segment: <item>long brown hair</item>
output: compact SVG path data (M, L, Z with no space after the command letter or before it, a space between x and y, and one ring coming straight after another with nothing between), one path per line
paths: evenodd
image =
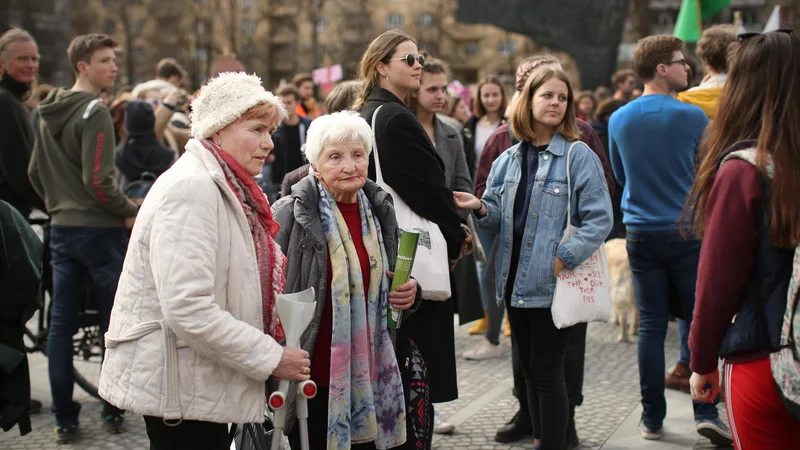
M351 108L357 111L362 108L373 89L380 86L380 74L377 68L378 62L388 63L397 46L404 42L409 41L416 42L409 36L400 30L388 30L376 38L369 45L361 59L359 67L359 73L360 79L363 83L363 87L360 94Z
M566 73L557 69L549 68L533 73L528 79L515 105L511 120L511 129L514 135L525 141L532 142L537 138L534 128L535 119L533 115L532 105L535 92L545 83L552 78L557 78L565 83L568 91L567 108L561 123L553 130L561 135L568 141L575 141L580 139L580 132L577 126L574 93L569 79Z
M476 94L472 101L472 113L479 119L486 115L487 111L481 99L481 92L484 86L491 84L493 84L499 87L501 95L501 104L498 111L501 116L508 106L508 100L503 86L498 78L491 76L479 83L476 92Z
M722 158L733 144L746 140L756 140L757 166L763 175L770 156L774 166L774 175L771 182L770 213L771 220L770 237L772 244L779 247L795 247L800 240L800 203L796 200L800 189L800 130L800 106L797 101L800 91L800 43L796 37L783 32L773 32L749 38L736 46L730 65L730 69L720 101L719 111L700 147L702 162L684 210L684 224L687 218L689 229L701 238L703 234L709 195Z

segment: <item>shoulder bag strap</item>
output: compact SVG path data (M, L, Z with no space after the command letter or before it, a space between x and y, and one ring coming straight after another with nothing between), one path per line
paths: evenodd
M567 181L568 202L567 219L567 228L569 228L571 224L571 194L572 196L571 187L570 162L571 151L576 144L581 141L576 141L571 144L568 150L567 155L566 167Z
M372 137L373 151L375 163L376 173L376 183L382 186L385 185L382 173L377 143L376 134L376 119L380 110L383 105L382 105L377 108L373 114L372 123L371 122L372 130Z

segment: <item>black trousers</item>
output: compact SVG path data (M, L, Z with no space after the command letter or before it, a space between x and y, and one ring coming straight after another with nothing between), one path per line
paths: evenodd
M176 426L169 426L164 423L162 418L149 416L144 416L148 436L150 440L150 450L194 450L198 449L213 450L228 450L230 446L229 432L227 424L188 420L184 420Z
M327 448L327 428L329 387L318 387L317 395L312 399L308 400L308 409L309 413L308 422L309 446L309 450L323 449ZM299 422L295 422L292 430L289 435L289 442L293 450L300 450L300 431ZM376 448L373 442L351 445L351 449L356 450L373 450Z
M566 384L570 408L570 419L567 431L568 436L576 433L574 421L574 408L583 404L583 392L586 340L588 324L582 323L574 325L571 329L564 366ZM529 412L527 388L517 352L512 347L512 365L514 381L514 394L520 402L520 420L528 421L532 426L533 434L536 439L541 439L541 431L538 414L531 416ZM512 327L512 336L514 331Z
M528 408L531 418L536 417L541 431L541 450L562 450L565 444L569 412L569 400L565 377L565 362L568 343L572 328L557 329L553 322L550 308L523 308L511 307L509 297L506 295L506 305L512 332L512 340L523 377ZM524 398L518 389L519 397Z

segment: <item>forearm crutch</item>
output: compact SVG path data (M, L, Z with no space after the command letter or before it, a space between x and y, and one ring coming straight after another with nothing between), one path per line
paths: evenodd
M314 300L315 294L313 287L304 291L293 294L282 294L277 297L276 304L277 312L285 333L287 348L300 348L299 338L303 331L307 328L313 317L316 304ZM291 380L284 379L280 381L278 390L272 393L269 398L268 403L274 413L273 420L273 438L271 448L275 450L282 450L286 415L285 403ZM309 450L307 422L308 414L307 399L312 398L316 395L317 389L316 384L312 381L298 382L296 405L297 417L300 425L301 445L301 450Z

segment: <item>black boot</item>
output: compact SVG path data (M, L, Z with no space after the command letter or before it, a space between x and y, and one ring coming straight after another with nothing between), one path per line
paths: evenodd
M518 441L524 438L532 436L533 433L531 424L528 415L525 411L519 410L507 424L499 428L494 438L496 442L505 443L510 443Z
M579 445L579 441L576 429L575 422L575 406L570 406L568 424L565 442L565 450L573 450L577 449Z

